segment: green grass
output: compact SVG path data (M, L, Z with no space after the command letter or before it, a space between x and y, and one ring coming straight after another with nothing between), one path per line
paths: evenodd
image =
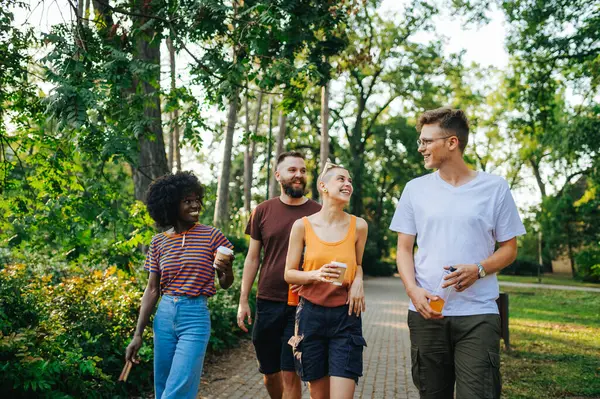
M510 335L512 351L502 353L503 396L510 399L533 398L572 398L579 397L600 398L600 293L503 287L502 291L509 293Z
M543 274L542 277L542 284L557 285L578 286L587 287L600 288L600 284L596 283L589 283L573 279L570 275L565 275ZM525 276L503 275L498 275L499 281L515 282L528 283L538 283L538 279L537 276Z

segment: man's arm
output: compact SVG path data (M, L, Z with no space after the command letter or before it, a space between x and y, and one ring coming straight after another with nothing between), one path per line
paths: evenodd
M517 238L515 237L510 240L498 243L499 247L490 257L480 263L484 268L487 274L497 273L514 262L517 256L518 249L517 244Z
M413 251L415 239L414 235L398 233L397 254L397 267L407 293L416 309L425 319L437 319L442 317L442 314L431 309L428 300L436 297L417 285L415 277L415 271Z
M262 242L251 238L247 255L245 259L240 296L237 318L238 325L243 331L248 332L248 330L244 322L247 318L249 326L252 322L251 311L248 302L249 296L260 265L260 255L262 247Z
M499 247L490 257L480 262L487 274L492 274L500 271L511 264L517 258L517 238L514 237L506 241L498 243ZM463 264L454 266L457 270L445 277L446 281L442 287L454 286L457 292L462 292L476 282L479 278L479 272L477 264Z

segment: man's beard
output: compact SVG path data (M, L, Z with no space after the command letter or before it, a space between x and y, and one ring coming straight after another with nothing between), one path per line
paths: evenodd
M306 181L301 179L293 179L285 182L281 182L283 189L286 195L290 196L292 198L300 198L304 196L305 192L306 185ZM293 185L296 181L301 183L301 187L297 188L294 188Z

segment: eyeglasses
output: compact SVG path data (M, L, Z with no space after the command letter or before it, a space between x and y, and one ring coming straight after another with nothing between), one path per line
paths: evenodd
M447 136L438 138L430 139L423 139L425 140L417 139L416 142L419 149L422 146L426 148L434 141L442 139L446 139L451 137L455 137L455 135L450 135L452 136Z

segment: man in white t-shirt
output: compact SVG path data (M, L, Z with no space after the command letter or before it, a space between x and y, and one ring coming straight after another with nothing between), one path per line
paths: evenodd
M468 141L469 128L467 118L461 110L442 108L428 111L420 116L417 126L420 136L417 142L419 151L424 157L425 168L437 171L411 181L405 186L389 229L398 232L397 266L410 300L408 319L411 339L412 374L421 398L452 399L456 383L456 399L499 398L501 389L499 364L500 321L496 301L499 291L496 273L513 262L517 254L517 236L526 234L507 183L503 178L486 173L473 171L464 163L463 154ZM441 304L440 298L444 299L442 312L435 311L432 306L439 309ZM418 249L413 258L415 237Z

